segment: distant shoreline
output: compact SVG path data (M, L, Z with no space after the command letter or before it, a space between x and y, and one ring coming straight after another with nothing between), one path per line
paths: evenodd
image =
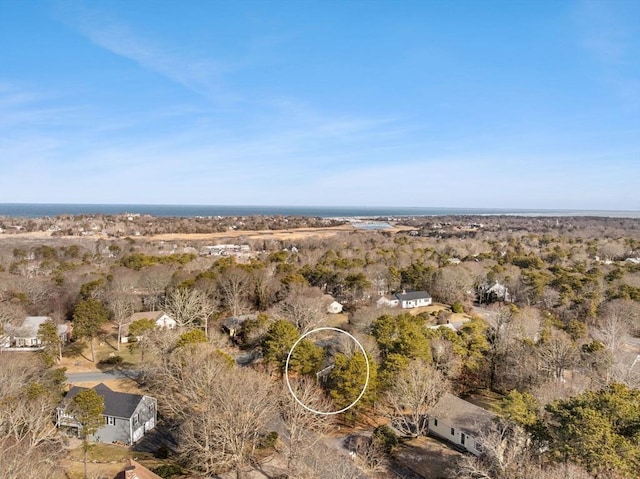
M40 218L44 217L92 215L147 215L159 217L218 217L241 216L295 216L329 218L358 219L423 216L508 216L543 217L595 217L640 218L640 211L588 210L554 209L460 208L432 207L394 207L278 206L224 205L163 205L105 204L56 204L0 203L0 216L18 218Z

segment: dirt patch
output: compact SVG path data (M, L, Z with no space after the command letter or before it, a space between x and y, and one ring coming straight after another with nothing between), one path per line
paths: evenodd
M398 448L394 455L395 459L399 464L412 470L426 479L446 479L456 477L452 474L451 469L462 454L450 448L446 445L430 437L420 437L407 442Z
M156 468L164 462L154 458L148 454L135 451L125 447L106 444L93 444L89 453L89 460L87 467L89 477L113 477L125 467L128 458L132 458L136 460L144 466L150 469ZM84 470L82 446L69 451L69 456L60 463L69 479L82 478Z

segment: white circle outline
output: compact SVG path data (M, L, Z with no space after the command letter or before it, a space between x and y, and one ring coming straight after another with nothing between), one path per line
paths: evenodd
M370 376L370 367L366 352L364 348L358 340L351 334L339 328L331 327L319 327L305 333L294 343L288 354L285 365L285 377L288 388L291 394L298 404L310 412L320 415L335 415L346 411L353 407L363 396L367 388ZM313 333L325 330L331 330L346 334L349 337L354 340L362 352L366 363L366 380L363 388L356 400L346 407L338 411L323 412L312 409L300 401L295 394L290 384L288 372L289 364L292 353L297 345L307 336Z

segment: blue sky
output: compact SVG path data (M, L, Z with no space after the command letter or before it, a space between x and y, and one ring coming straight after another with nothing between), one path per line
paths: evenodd
M640 210L640 1L615 1L409 1L155 1L51 2L0 0L0 202L299 205L424 206Z

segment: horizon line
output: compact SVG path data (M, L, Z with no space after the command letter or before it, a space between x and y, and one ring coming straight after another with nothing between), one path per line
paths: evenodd
M404 209L441 209L464 210L485 210L487 209L509 211L598 211L635 212L640 213L640 209L613 209L579 208L560 207L550 208L528 207L520 207L470 206L450 206L442 205L420 206L392 205L369 205L347 204L342 205L310 204L299 205L289 204L227 204L223 203L215 204L211 203L207 204L203 203L126 203L60 202L8 202L0 201L0 205L58 205L62 206L66 205L81 206L164 206L177 207L240 207L295 208L352 208L375 209L385 208Z

